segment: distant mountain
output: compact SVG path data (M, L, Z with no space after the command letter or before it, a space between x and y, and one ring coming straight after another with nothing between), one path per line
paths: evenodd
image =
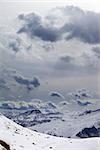
M100 137L100 128L95 128L97 127L93 126L89 128L84 128L84 129L75 135L78 137L83 138L96 137Z
M20 150L29 150L27 149L34 150L44 150L42 149L48 150L52 149L59 150L66 150L67 147L67 150L73 150L77 149L82 150L90 150L92 149L99 150L100 144L99 145L100 140L99 138L85 139L84 140L76 139L60 138L51 136L46 134L42 134L22 127L13 122L2 115L0 113L0 150L15 150L13 149Z
M100 130L99 132L100 125L99 116L100 110L100 106L99 99L86 97L87 98L70 99L68 102L68 100L60 102L57 104L50 102L44 102L39 100L35 100L35 99L30 102L26 102L24 101L20 102L8 101L1 101L0 104L0 110L3 114L17 123L25 127L27 127L33 130L38 131L43 133L47 133L51 135L67 137L75 137L73 138L81 137L79 138L86 137L92 137L92 135L96 136L100 136ZM95 127L96 133L92 133L94 130Z

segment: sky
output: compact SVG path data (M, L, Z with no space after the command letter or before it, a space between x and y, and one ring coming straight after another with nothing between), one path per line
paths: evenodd
M36 0L38 1L16 0L1 0L0 3L0 58L0 65L3 64L7 68L11 68L16 70L19 77L21 75L26 78L30 78L34 75L38 76L42 80L43 86L42 90L46 89L53 90L51 89L57 90L61 89L66 92L66 89L85 88L96 90L100 88L98 83L100 82L100 68L98 64L100 63L100 15L100 2L97 0L68 0L42 1Z
M36 11L36 12L44 14L49 10L54 7L59 7L68 5L72 5L76 6L75 5L82 8L82 9L96 11L96 12L100 12L100 2L97 0L90 0L92 1L88 0L0 0L0 13L13 15L17 14L19 11L26 12Z

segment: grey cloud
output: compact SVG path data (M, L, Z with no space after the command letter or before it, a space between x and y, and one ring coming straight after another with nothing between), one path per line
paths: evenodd
M94 52L96 57L99 58L100 58L100 47L93 47L92 50Z
M59 38L59 32L58 34L59 31L55 28L51 28L40 26L34 31L34 28L33 31L35 36L39 37L43 40L45 41L49 41L53 42L58 40Z
M11 49L15 52L17 52L15 53L19 52L21 47L20 48L21 44L21 41L18 39L14 39L8 43L10 44L8 45L10 49Z
M41 18L33 13L33 14L28 15L25 17L21 17L21 19L25 21L25 23L21 29L20 27L20 31L19 29L18 33L26 33L32 38L34 38L34 36L38 37L43 40L45 41L49 41L53 42L58 40L60 36L59 30L57 28L53 27L46 27L42 24L41 19Z
M29 27L29 26L31 25L27 25L28 27L27 27L25 26L21 28L18 32L19 33L24 33L24 32L28 34L31 38L34 38L34 36L38 37L43 40L45 41L49 41L53 42L58 40L59 38L59 33L58 32L60 31L55 28L44 27L41 25L38 26L37 24L37 27L34 27L34 24L32 28Z
M94 74L98 72L99 71L98 68L97 61L95 60L93 55L91 55L83 53L84 54L82 54L78 57L74 57L73 55L71 56L67 55L59 57L55 64L54 68L59 71L63 73L65 72L66 73L70 75L73 74L73 75L78 74Z
M9 90L9 87L7 87L5 80L1 78L0 81L0 89L4 89Z
M97 25L94 25L88 22L89 23L84 24L84 23L80 25L79 26L76 22L75 25L73 21L73 24L68 24L70 25L66 24L64 28L66 27L68 29L64 29L71 33L68 34L70 35L66 37L66 40L71 40L69 39L77 38L82 41L90 44L96 44L100 43L100 34L99 29L96 28L98 27L94 27ZM86 21L88 19L87 17ZM79 21L81 21L80 19Z
M30 28L33 22L33 25L36 25L41 23L41 17L40 16L35 14L36 13L31 13L27 15L21 14L18 16L19 20L22 20L28 22L26 23L30 25Z
M26 79L20 76L14 76L15 81L20 84L23 85L25 85L28 89L32 89L30 87L31 84L33 87L37 87L40 86L40 82L39 81L35 76L33 80Z
M84 42L91 44L96 44L100 43L100 14L98 13L93 12L89 11L81 11L83 10L76 8L78 9L74 9L74 13L73 15L71 14L70 16L69 23L67 23L63 26L62 30L64 31L62 32L69 32L69 36L66 37L66 40L71 40L69 39L77 38ZM73 10L70 6L70 12L73 12Z
M76 6L71 5L69 6L59 8L62 12L63 14L67 14L69 16L73 16L78 15L78 17L81 13L81 15L84 14L84 11L80 8Z
M100 43L100 13L96 13L91 11L84 11L77 7L69 6L66 7L58 9L63 13L62 18L65 18L65 24L61 27L54 27L54 24L49 26L44 26L46 17L45 19L44 17L44 21L43 23L41 17L33 13L34 14L25 15L27 16L21 15L19 16L20 20L24 20L24 24L21 29L17 32L20 33L24 33L28 34L31 38L34 38L34 36L38 37L43 40L46 41L57 42L55 41L61 40L64 34L66 33L70 34L64 39L68 40L72 40L70 39L76 38L84 42L91 44L96 44ZM51 22L52 17L48 16L48 19L49 17ZM60 17L59 19L61 19ZM69 17L69 21L68 19Z
M61 55L60 60L66 63L70 63L75 59L73 57L69 56L62 56Z
M29 51L32 50L32 44L29 45L24 43L23 40L16 36L17 37L10 38L9 42L8 43L7 47L14 52L17 53L23 50L25 51Z
M96 60L94 56L95 55L86 54L88 53L84 53L80 56L83 60L84 65L83 68L86 72L86 73L91 74L97 74L100 70L98 66L97 58Z
M72 56L67 55L59 57L57 68L60 69L64 69L68 71L68 70L72 70L76 69L77 66L76 66L74 57Z
M24 20L24 14L21 14L18 16L19 20Z
M51 42L49 42L42 45L42 46L45 51L48 52L54 49L54 47Z
M53 97L56 97L64 99L66 98L61 94L58 92L53 91L55 92L50 92L49 95Z

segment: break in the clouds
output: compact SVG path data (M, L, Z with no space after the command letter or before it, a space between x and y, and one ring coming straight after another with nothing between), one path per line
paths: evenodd
M56 42L57 41L64 39L68 41L74 38L78 39L85 43L93 44L97 44L100 43L100 13L97 13L89 11L84 11L77 7L69 6L62 8L57 8L56 7L55 12L56 10L60 12L60 16L58 13L58 16L53 16L53 13L50 17L50 14L44 18L41 18L43 17L37 15L34 13L27 15L21 15L20 14L19 19L23 21L23 25L22 26L18 31L18 33L25 33L31 38L37 37L44 41ZM57 23L61 21L61 23L63 19L63 23L61 26L57 26Z

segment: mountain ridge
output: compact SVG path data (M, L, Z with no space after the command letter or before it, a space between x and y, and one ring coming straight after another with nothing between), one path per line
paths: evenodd
M51 150L49 149L56 150L66 150L67 147L67 150L95 150L99 150L100 144L100 138L95 138L89 139L91 138L85 139L74 139L66 138L56 137L45 134L39 133L20 126L21 125L18 125L1 114L0 115L0 129L1 127L0 134L0 140L3 141L9 145L10 149L11 150L44 150ZM1 144L0 150L3 150L1 143L0 146ZM4 149L7 150L9 149Z

